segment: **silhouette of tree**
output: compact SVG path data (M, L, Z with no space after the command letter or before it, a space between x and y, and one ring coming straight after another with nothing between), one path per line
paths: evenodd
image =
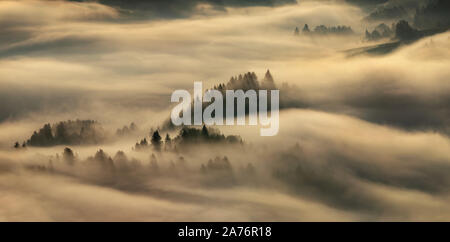
M99 149L96 153L93 159L93 161L100 165L101 167L110 171L113 171L115 168L114 163L111 157L110 157L101 149Z
M365 39L370 40L371 39L371 35L367 29L365 31Z
M42 132L45 138L48 142L51 142L53 138L52 130L50 125L49 123L45 125L44 126L42 130Z
M141 139L140 145L143 146L147 146L148 144L147 140L145 137L142 141Z
M129 162L127 157L125 153L124 152L119 150L115 155L113 159L113 160L115 164L119 171L126 172L130 170Z
M123 128L121 129L117 129L116 133L118 136L122 136L128 133L129 131L128 127L127 126L123 126Z
M105 152L101 149L99 149L96 153L94 157L94 159L101 161L106 160L107 160L108 157L107 156Z
M306 34L310 33L310 30L308 24L305 24L302 30L303 33Z
M67 143L68 139L68 136L63 122L61 122L56 126L56 130L55 139L56 139L58 143L64 144Z
M66 147L64 150L63 154L63 158L65 162L70 165L74 165L75 159L74 153L73 152L70 148Z
M207 138L208 136L209 138L209 134L206 126L204 125L203 125L202 129L202 133L201 131L203 137Z
M154 146L156 150L160 150L161 148L162 139L157 129L153 134L151 138L151 142L153 146Z
M412 28L407 21L403 20L401 20L396 24L395 29L395 33L397 38L401 40L412 40L418 37L418 32L417 30Z
M171 139L168 133L167 132L165 139L165 143L170 145L171 141Z
M146 138L142 139L139 143L138 141L135 145L135 150L140 150L144 149L148 147L148 142Z
M166 133L165 140L165 147L164 145L165 149L166 150L171 148L171 146L172 140L169 135L170 134Z
M268 90L273 90L275 89L275 85L273 77L270 72L270 70L267 70L265 74L265 76L261 84L262 87Z

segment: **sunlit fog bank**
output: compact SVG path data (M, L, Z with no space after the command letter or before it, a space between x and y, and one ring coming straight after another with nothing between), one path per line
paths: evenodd
M363 1L272 1L258 4L252 1L205 1L179 4L171 9L163 3L147 3L138 8L131 2L118 5L113 1L0 1L0 191L0 221L318 221L449 220L450 124L450 36L439 12L433 12L445 5L443 1L436 3L420 2L422 8L412 1L388 1L380 5ZM170 102L172 91L185 89L192 93L194 81L202 81L204 90L225 86L234 89L251 83L261 89L268 80L274 89L280 90L279 134L271 137L260 137L261 126L213 126L173 127L169 121L171 109L177 104Z

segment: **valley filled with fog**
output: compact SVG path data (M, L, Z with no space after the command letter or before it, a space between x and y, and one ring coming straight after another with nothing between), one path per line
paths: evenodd
M443 1L333 1L268 1L264 3L225 1L221 4L210 1L174 2L170 7L160 3L148 3L138 8L114 1L62 1L1 1L0 7L0 221L410 221L448 221L450 216L450 37L448 17L438 12L449 5ZM260 136L260 126L203 126L175 127L170 124L170 113L175 104L170 101L173 90L185 89L192 93L195 81L202 81L204 89L255 89L269 85L280 91L279 134L271 137Z

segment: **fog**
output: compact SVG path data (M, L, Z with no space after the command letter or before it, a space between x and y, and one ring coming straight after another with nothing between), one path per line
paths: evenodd
M86 2L64 1L1 1L0 7L0 221L437 221L448 221L450 216L449 198L450 146L450 82L450 35L448 31L405 43L390 53L379 55L349 55L348 51L372 45L363 39L365 29L373 29L378 23L362 21L370 11L367 7L342 1L302 1L296 5L289 1L267 1L260 5L224 1L223 5L210 4L187 6L174 2L175 9L165 12L165 4L149 4L136 14L133 5L117 7L114 1ZM183 138L180 129L164 129L174 103L169 102L171 93L180 88L192 91L194 81L202 81L205 90L226 82L233 76L254 71L260 81L269 69L281 96L280 131L275 137L260 137L258 126L224 126L208 127L209 134L238 135L243 143L208 137L193 141ZM12 148L17 140L20 146L47 123L56 129L58 121L77 120L97 120L105 138L94 142L72 142L56 140L53 144ZM301 30L307 23L312 30L316 26L351 26L353 33L342 35L294 35L295 26ZM117 129L134 122L137 130L118 134ZM161 147L151 141L155 129L162 135ZM139 150L135 144L145 138L150 143ZM172 139L172 144L164 140L167 133Z

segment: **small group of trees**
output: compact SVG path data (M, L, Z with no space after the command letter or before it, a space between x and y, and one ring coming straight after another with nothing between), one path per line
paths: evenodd
M55 157L51 157L48 162L48 166L43 165L39 164L31 164L26 167L33 170L47 171L49 171L53 172L54 170L54 162L58 162L62 161L65 164L70 166L74 166L77 162L78 158L70 147L65 147L63 151L62 155L58 154L57 153Z
M71 148L66 147L62 154L56 154L56 157L50 157L48 165L34 164L27 166L28 169L43 171L54 171L60 169L63 164L66 166L61 169L67 171L67 166L77 168L84 168L88 167L96 169L105 174L113 175L112 179L120 177L115 176L121 174L123 175L128 173L141 172L145 173L143 162L134 158L128 158L124 151L118 150L113 157L111 156L102 149L99 149L94 155L90 156L84 160L80 160ZM179 156L174 162L173 160L167 161L168 168L172 171L174 171L179 168L186 168L186 161L183 156ZM152 172L156 172L160 169L157 158L153 152L150 156L147 168Z
M90 120L67 120L69 121L64 121L51 125L49 123L44 125L42 128L37 131L34 131L30 138L25 142L24 141L25 146L43 146L66 145L89 144L95 144L100 142L105 139L103 130L100 125L96 121Z
M199 182L209 186L231 186L235 185L239 182L252 182L256 173L255 168L251 163L234 169L230 161L227 156L217 156L199 165L192 164L182 156L173 157L160 155L152 153L147 161L139 160L132 157L128 157L124 152L119 150L112 156L101 149L97 150L95 154L84 159L80 159L71 148L66 147L63 152L50 157L47 165L36 163L26 165L26 168L38 172L47 172L68 175L82 179L89 182L113 187L117 189L135 190L144 189L149 189L144 185L147 178L162 176L175 176L179 178L186 175L194 174L196 178ZM207 130L201 130L203 135L208 136Z
M204 124L202 129L193 128L187 127L183 127L180 131L179 135L173 140L180 145L186 145L200 143L207 143L211 144L218 143L222 143L237 144L242 143L242 139L238 136L232 135L226 136L217 132L219 131L211 132Z
M140 162L135 159L128 159L124 151L117 151L113 158L102 149L99 149L94 155L89 157L85 160L80 161L86 165L92 165L100 169L105 172L125 172L135 170L140 167ZM77 165L80 160L70 147L66 147L61 155L57 154L55 159L51 158L49 161L49 169L52 170L54 169L54 162L64 162L58 164L64 164L72 167Z
M223 110L226 110L227 97L226 92L228 90L242 90L245 92L249 90L253 90L256 91L257 102L259 103L259 90L267 90L270 92L270 90L276 90L277 88L273 77L269 70L267 70L262 80L259 80L257 76L254 72L250 72L236 76L232 76L228 82L216 85L212 88L221 92L223 96ZM245 113L247 116L250 112L250 109L248 99L245 102ZM237 114L237 102L234 102L234 116L238 115ZM203 102L203 109L204 109L213 102ZM271 110L270 101L270 93L268 95L269 106L268 104L268 110ZM228 114L224 113L223 117L226 118ZM191 110L195 110L192 107ZM193 117L193 115L190 116Z
M395 37L400 40L406 41L409 40L413 40L419 38L421 34L418 30L410 26L408 22L404 20L400 20L400 21L396 23L395 28Z
M236 184L236 178L232 166L230 162L226 156L222 157L224 158L216 157L214 159L210 159L207 163L201 165L200 170L201 174L204 175L205 180L205 184L212 186L232 186Z
M311 31L308 24L305 24L302 30L302 34L305 35L309 35L313 34L322 35L332 34L337 35L343 35L352 34L354 33L351 27L343 25L333 26L328 27L324 25L320 25L315 27L313 31ZM295 35L300 35L300 31L298 27L295 27L294 34Z
M13 146L15 149L27 148L25 147L27 146L25 142L22 143L22 145L17 141L16 141Z
M250 72L231 77L227 83L222 83L213 87L214 91L215 90L221 91L224 95L226 90L245 90L243 91L252 90L270 90L275 89L275 83L272 75L269 70L267 70L263 79L260 81L255 73L256 72Z
M392 24L392 28L383 23L382 23L377 26L376 26L372 32L369 32L366 28L365 35L365 40L370 41L377 41L381 39L387 38L391 38L394 36L395 30L395 24Z
M160 134L158 130L157 130L150 133L151 137L150 138L150 142L147 141L147 138L142 139L141 141L136 143L134 149L137 150L143 150L149 148L150 146L151 145L155 150L160 151L164 143ZM171 142L171 139L169 134L167 132L166 136L165 141L166 146L170 146Z
M135 133L138 129L136 124L133 122L128 126L126 125L121 128L117 129L116 131L116 135L119 136L124 136Z
M134 150L142 150L147 149L151 147L157 151L161 151L164 146L164 150L176 150L178 146L182 146L191 144L206 143L211 143L209 144L219 143L240 144L243 142L241 137L232 135L226 136L222 134L215 130L209 129L204 125L201 129L190 127L182 127L177 136L172 139L168 133L165 135L164 141L158 130L154 131L151 135L149 143L146 138L145 138L135 144Z
M274 90L278 89L270 70L267 70L263 78L259 79L255 73L256 72L249 72L231 77L228 82L223 82L213 86L211 89L216 90L222 93L223 99L223 110L226 110L226 101L227 103L226 92L228 90L243 90L244 92L250 90L255 90L259 103L259 90ZM162 126L162 130L173 130L177 128L171 121L169 117ZM202 102L203 112L212 102ZM248 101L246 101L245 105L245 115L249 114L249 108ZM268 95L268 110L271 111L270 100L270 92ZM193 115L194 109L195 108L191 105L191 117L193 122L194 113ZM234 116L236 116L237 110L237 102L234 101L235 105L234 112L235 110ZM226 118L226 111L223 116L223 118ZM214 117L215 113L213 112L212 116Z
M394 38L398 40L405 41L419 39L423 34L418 30L410 26L410 25L406 20L401 20L396 23L393 23L391 28L384 23L380 24L371 32L366 29L365 36L365 40L370 41L376 41L385 38Z
M146 138L142 139L141 141L136 143L134 148L135 150L139 150L146 149L148 146L148 142Z
M226 156L225 156L222 158L221 158L217 156L213 161L213 159L209 159L206 165L204 164L201 165L201 172L203 173L220 171L223 172L232 172L232 168L231 164Z

